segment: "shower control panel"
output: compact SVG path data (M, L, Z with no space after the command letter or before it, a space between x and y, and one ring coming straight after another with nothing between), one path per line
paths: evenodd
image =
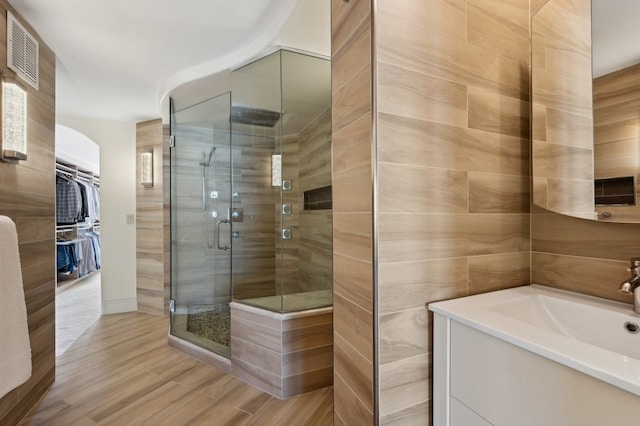
M241 208L230 208L230 213L229 215L231 222L243 222L243 209Z

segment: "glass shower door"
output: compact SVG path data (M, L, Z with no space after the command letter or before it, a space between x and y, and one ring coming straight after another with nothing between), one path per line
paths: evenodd
M231 197L230 96L228 93L178 111L172 114L172 134L175 142L171 152L171 295L173 306L171 317L171 334L182 339L227 357L230 355L230 330L229 303L231 299L231 227L230 216Z

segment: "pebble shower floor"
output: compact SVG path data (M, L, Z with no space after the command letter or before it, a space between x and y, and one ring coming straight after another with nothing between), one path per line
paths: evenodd
M230 344L230 309L228 304L218 304L214 305L198 305L190 307L187 319L187 331L207 339L228 347Z

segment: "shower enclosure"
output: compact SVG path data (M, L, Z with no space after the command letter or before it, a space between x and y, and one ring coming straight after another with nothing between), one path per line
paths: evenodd
M233 302L278 314L302 312L332 305L331 114L330 64L328 60L288 50L280 50L232 72L231 92L172 113L172 133L175 143L171 151L171 296L172 300L171 335L224 357L233 358L231 331L235 324L228 305Z

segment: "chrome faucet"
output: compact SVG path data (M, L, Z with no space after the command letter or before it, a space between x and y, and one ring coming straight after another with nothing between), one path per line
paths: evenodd
M630 259L631 264L627 271L631 272L631 277L623 282L620 286L618 290L619 292L630 295L633 295L634 299L633 304L633 311L640 314L640 290L637 290L640 285L640 257L635 257Z

